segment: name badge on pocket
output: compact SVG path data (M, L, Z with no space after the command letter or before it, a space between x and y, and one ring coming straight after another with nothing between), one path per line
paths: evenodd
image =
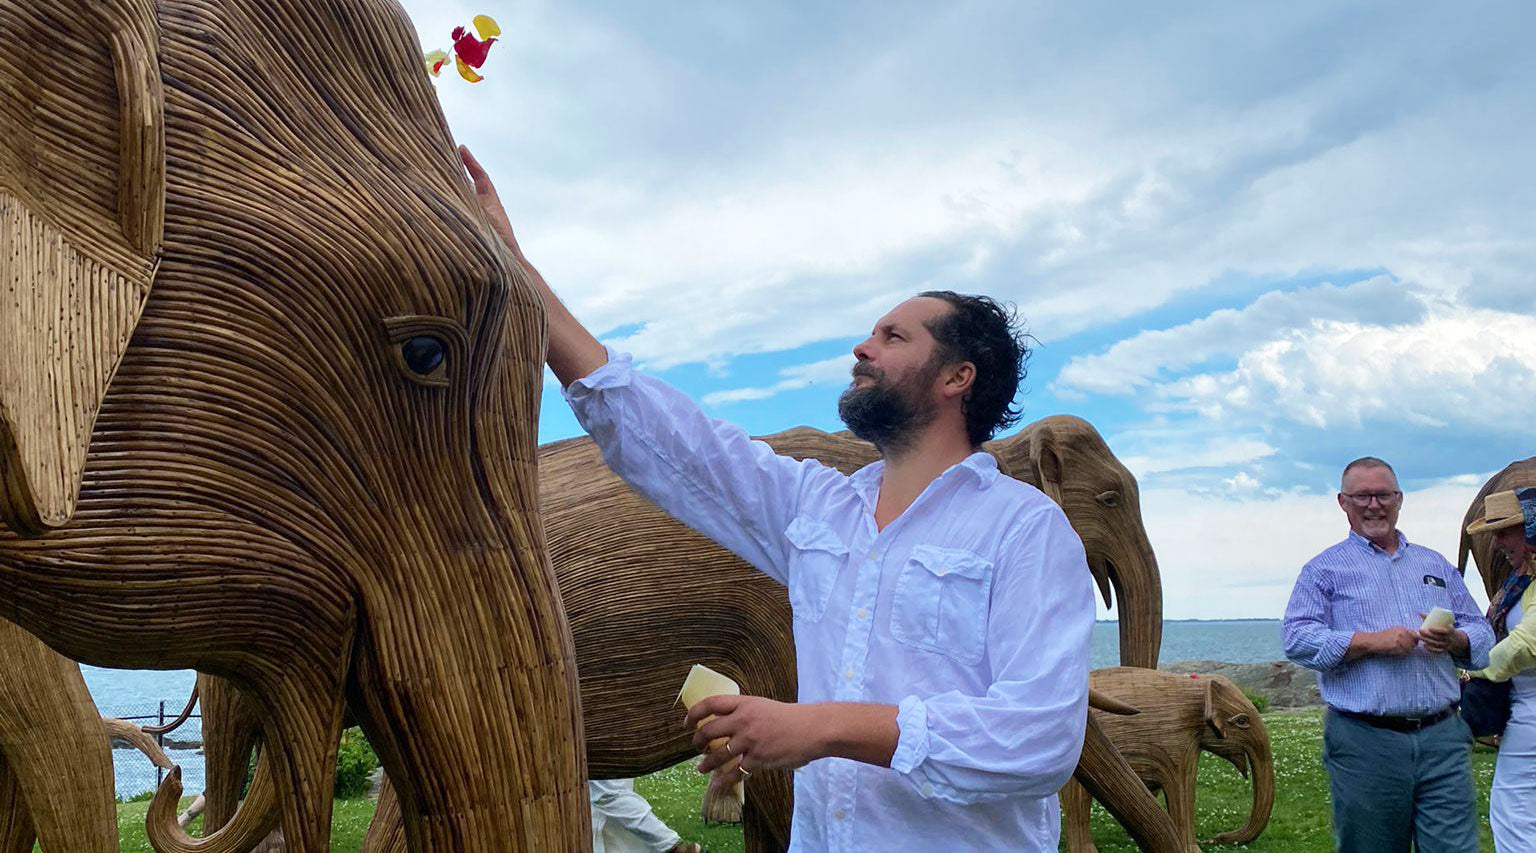
M1423 583L1426 585L1432 585L1440 587L1442 589L1446 589L1446 583L1444 579L1433 575L1427 574L1423 576Z

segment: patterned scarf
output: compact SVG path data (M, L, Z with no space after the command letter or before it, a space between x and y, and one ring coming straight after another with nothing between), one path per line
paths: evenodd
M1508 614L1519 602L1532 580L1532 575L1520 573L1518 566L1507 579L1487 611L1487 617L1494 631L1496 639L1501 641L1506 638L1508 632L1506 623ZM1518 490L1516 494L1524 516L1524 534L1528 543L1536 544L1536 486Z
M1497 642L1506 638L1508 631L1506 622L1508 614L1518 603L1532 580L1532 575L1515 572L1511 572L1487 612L1487 617L1493 629Z

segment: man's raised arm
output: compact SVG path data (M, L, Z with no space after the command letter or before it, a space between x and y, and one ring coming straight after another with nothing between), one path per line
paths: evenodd
M590 374L609 360L605 348L571 313L550 288L542 276L523 254L493 183L467 147L460 145L459 152L463 163L473 182L477 198L494 231L499 235L528 275L542 298L547 314L549 335L547 363L563 387Z

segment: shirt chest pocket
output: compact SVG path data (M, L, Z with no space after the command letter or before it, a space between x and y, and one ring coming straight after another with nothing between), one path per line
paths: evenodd
M827 524L802 516L794 519L785 531L785 535L791 546L788 589L793 615L797 618L817 623L823 618L838 575L847 561L848 547Z
M1419 601L1420 609L1427 613L1429 609L1436 606L1451 609L1451 598L1444 579L1434 575L1426 574L1420 579L1419 588Z
M914 547L898 578L893 599L890 629L893 638L909 646L946 655L968 665L978 664L984 652L989 612L989 599L993 573L992 563L968 551L921 545Z

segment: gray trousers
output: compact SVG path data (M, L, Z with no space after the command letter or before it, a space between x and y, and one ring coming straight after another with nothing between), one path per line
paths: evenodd
M1419 853L1477 853L1479 847L1476 796L1470 765L1471 732L1457 714L1417 732L1407 733L1378 728L1330 710L1325 717L1324 764L1329 773L1336 849L1342 853L1406 853L1415 847Z

